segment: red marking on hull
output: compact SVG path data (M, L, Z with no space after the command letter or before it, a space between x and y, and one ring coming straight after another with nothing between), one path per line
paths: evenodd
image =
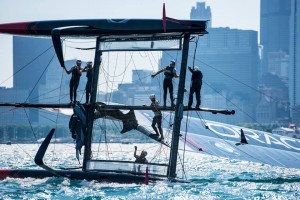
M0 180L3 180L7 178L13 170L11 169L0 169Z
M17 23L12 23L0 24L0 31L1 33L14 34L26 35L29 34L28 25L29 27L30 22L19 22Z

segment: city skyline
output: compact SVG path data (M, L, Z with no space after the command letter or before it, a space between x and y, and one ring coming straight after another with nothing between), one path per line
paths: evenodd
M101 1L85 1L85 4L74 1L65 1L63 2L66 6L56 4L51 1L38 2L34 1L18 2L18 9L15 5L15 1L5 0L1 2L0 15L0 23L5 23L22 21L45 20L60 19L83 18L161 18L162 14L162 6L164 2L166 4L167 16L182 19L190 19L190 10L195 7L197 2L206 2L206 5L211 7L212 13L212 27L227 27L248 30L254 30L259 31L259 15L260 7L259 0L245 0L242 2L238 2L234 0L218 0L196 1L191 1L167 0L163 2L157 0L149 2L147 1L142 2L133 0L124 2L119 0L113 2ZM8 78L12 75L12 41L11 36L4 35L0 35L0 66L5 66L5 70L0 76L0 87L12 87L12 79ZM77 57L69 53L67 59L73 59ZM12 15L11 10L15 10L18 15ZM139 13L135 10L144 11ZM56 14L52 14L54 10ZM7 78L9 80L4 82Z

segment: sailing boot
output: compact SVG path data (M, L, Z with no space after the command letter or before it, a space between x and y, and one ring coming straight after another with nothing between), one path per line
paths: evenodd
M200 108L201 101L197 103L195 108L197 109L201 109Z
M171 107L174 108L175 108L174 100L172 100L171 103Z

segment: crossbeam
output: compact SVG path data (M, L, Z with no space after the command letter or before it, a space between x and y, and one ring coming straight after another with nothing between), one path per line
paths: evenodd
M107 105L101 104L103 105L97 105L97 109L102 110L153 110L157 109L163 111L173 111L176 110L172 107L165 107L161 106L157 107L148 106L144 105L140 106L120 105ZM13 107L34 108L73 108L73 104L41 104L21 103L0 103L0 107ZM213 114L235 115L235 110L218 109L202 108L189 108L186 106L184 106L183 111L198 111L209 112ZM95 103L98 104L100 103Z

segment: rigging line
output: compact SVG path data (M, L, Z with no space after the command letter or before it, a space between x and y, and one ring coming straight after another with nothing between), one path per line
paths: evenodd
M107 122L105 118L102 119L102 124L104 124L104 128L101 127L101 130L104 131L105 142L107 155L107 158L110 159L109 154L112 154L113 151L111 150L109 144L107 140ZM118 126L116 124L114 120L111 120L111 121L114 125L114 126L119 133L119 131Z
M162 59L160 59L160 63L155 59L152 51L150 51L150 53L154 61L156 61L156 63L159 69L159 66L161 66ZM162 98L162 89L161 91L162 86L161 85L162 81L160 81L162 80L158 81L158 85L160 90L159 89L159 94L161 100ZM151 61L152 70L155 71L154 67ZM160 53L160 58L162 58L162 53ZM157 79L162 79L158 77L157 77Z
M33 157L24 149L22 147L19 143L15 143L25 154L31 158L32 161L33 159Z
M61 81L59 89L59 96L61 95L62 88L61 85L62 87L63 74L64 72L62 68L61 79ZM57 129L57 124L58 120L59 110L56 115L56 127ZM60 105L60 97L58 100L58 102Z
M180 154L178 154L178 156L180 163L182 167L183 177L185 177L186 181L187 180L187 176L184 168L183 167L184 166L183 161L181 158Z
M111 84L111 88L115 87L114 86L114 80L117 66L118 62L119 53L117 51L117 58L115 60L115 64L114 73L113 80ZM111 91L110 98L111 100L112 96L112 92L114 91Z
M4 108L0 109L3 110L1 109L5 110L0 112L0 116L6 114L8 114L12 112L14 113L15 111L19 109L20 108L14 107L9 108L11 107L7 107L6 109ZM10 121L12 121L11 119Z
M256 119L251 116L250 117L250 113L249 115L248 113L244 111L230 100L223 95L219 92L213 88L208 84L205 82L204 82L206 85L212 89L221 96L237 108L243 113L253 120L254 121L261 125L262 126L262 124L261 124L257 121L256 120Z
M53 45L52 45L44 51L33 59L26 64L14 73L13 74L13 75L9 77L2 82L0 84L1 85L14 76L21 71L27 67L41 56L46 53L46 52L52 48L53 48Z
M43 93L42 94L35 97L33 97L30 99L28 100L32 100L41 99L39 98L45 95L49 95L49 93L53 92L59 89L60 89L60 87L56 87L58 88L55 88L47 92Z
M102 139L102 135L100 132L99 136L98 145L97 151L96 158L99 158L100 148L101 143ZM95 121L95 126L97 126L101 132L101 128L98 120Z
M142 87L143 87L144 91L146 91L146 93L148 97L149 95L148 89L147 91L146 88L142 81L138 72L137 71L136 65L134 61L132 61L133 63L133 65L136 71L135 71L138 76L140 82Z
M195 44L195 46L193 58L193 68L194 70L195 62L195 58L198 44L199 39L199 35L198 34Z
M124 74L126 71L128 66L127 66L126 66L124 70L125 71L123 71L116 75L112 76L110 75L109 70L105 70L103 67L102 71L105 75L109 77L116 78L122 76L124 76ZM127 64L129 65L131 63ZM132 60L132 55L131 58Z
M95 46L91 47L87 47L81 48L83 47L77 47L68 45L64 46L67 48L74 49L82 51L94 51L95 50Z
M145 51L140 51L138 51L138 52L143 59L143 57L146 58L147 56L147 55ZM142 52L145 54L143 55L142 56Z
M183 161L182 166L183 172L185 168L184 164L185 162L184 163L185 157L186 143L186 139L188 131L189 117L190 110L189 112L188 110L186 117L187 115L186 119L185 134L184 142L183 155L183 159L182 157ZM184 174L185 176L185 171Z
M38 80L32 89L27 98L25 101L26 103L27 101L28 100L30 96L33 92L36 87L44 74L48 68L54 58L55 54L53 54L53 55L49 62L42 73Z
M51 119L50 118L45 116L46 115L42 115L45 114L55 116L56 116L56 114L42 109L36 108L31 108L33 112L35 112L39 114L39 116L49 120L49 121L53 121L51 122L55 123L55 121Z
M69 39L66 38L64 39L66 43L70 43L81 44L93 43L94 44L95 43L95 39L81 39L84 40L92 40L90 41L81 41Z
M129 66L129 65L131 62L133 58L131 54L131 56L127 65L126 66L127 61L126 63L127 58L126 55L126 51L125 53L125 68L121 82L122 83L123 83L125 76L125 74Z
M28 115L25 108L24 107L24 111L26 115L28 121L33 134L36 141L36 143L38 143L37 138L32 125Z
M207 128L208 127L206 122L200 111L196 111L196 113L201 122L202 126L205 128Z
M108 87L109 87L108 83L108 79L107 74L106 76L104 72L103 74L106 81L106 93L108 93ZM110 52L108 52L107 56L108 54L107 61L107 71L109 71L110 59ZM106 101L111 101L109 100L111 99L107 100L108 96L106 96ZM103 65L103 71L105 69ZM106 139L106 137L104 138ZM106 142L106 140L104 141Z
M223 72L200 60L196 59L198 61L201 63L202 63L207 66L217 71L225 76L226 76L245 86L253 90L261 95L266 96L273 100L274 102L278 102L281 103L281 101L279 100L277 100L271 96L268 95L261 91L260 91L257 89L244 83L233 77ZM291 106L288 107L298 113L300 113L300 111L299 111Z
M155 152L154 155L150 161L151 162L155 160L158 160L159 156L160 154L161 156L162 144L160 144L158 148Z

